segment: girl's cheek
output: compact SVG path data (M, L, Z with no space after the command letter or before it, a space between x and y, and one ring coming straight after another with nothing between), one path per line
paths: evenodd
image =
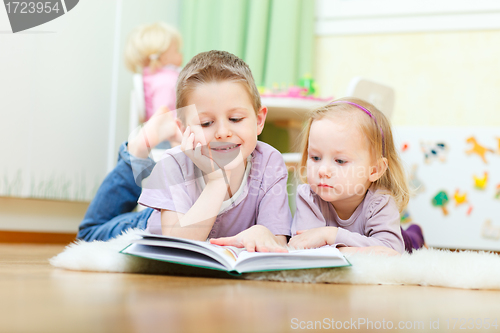
M316 177L315 170L316 169L308 164L307 169L307 180L310 185Z

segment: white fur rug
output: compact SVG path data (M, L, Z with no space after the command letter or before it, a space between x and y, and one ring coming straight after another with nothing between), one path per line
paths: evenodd
M346 256L351 263L352 267L296 270L244 274L241 278L248 279L293 282L321 283L362 284L389 284L433 286L472 289L500 289L500 256L492 253L463 251L459 252L431 249L422 249L410 254L394 257L371 254L361 254L357 253ZM108 242L97 241L91 242L78 241L67 246L63 252L50 259L50 263L56 267L72 270L85 271L162 274L232 278L228 273L196 268L140 258L119 253L119 251L128 245L132 239L139 238L134 229Z

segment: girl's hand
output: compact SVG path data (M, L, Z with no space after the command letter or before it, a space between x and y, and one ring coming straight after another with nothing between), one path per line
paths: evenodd
M240 248L244 248L249 252L288 252L288 250L279 244L275 236L266 227L259 225L255 225L243 231L236 235L231 237L223 237L214 239L210 239L210 243L223 246L232 246Z
M195 165L205 173L206 173L209 180L223 179L224 175L222 169L210 158L202 154L202 142L196 140L195 133L191 131L190 125L188 126L185 131L182 138L181 147L182 151L188 156Z
M335 244L335 242L337 231L337 227L322 227L306 230L301 230L297 231L297 235L291 238L288 245L294 248L299 249L318 248L322 246Z

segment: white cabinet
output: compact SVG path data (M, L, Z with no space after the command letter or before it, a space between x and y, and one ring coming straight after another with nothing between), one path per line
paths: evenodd
M277 127L286 129L286 136L282 137L279 133L266 134L266 128L264 128L264 142L268 138L269 143L276 146L282 147L287 147L286 151L281 150L281 152L287 154L291 152L298 152L300 147L300 134L302 130L304 122L308 119L308 112L326 103L318 100L285 97L262 97L262 105L268 107L268 113L266 119L266 123L271 123ZM286 155L286 161L292 163L296 160L296 155ZM277 144L275 140L284 140L288 140L287 145Z

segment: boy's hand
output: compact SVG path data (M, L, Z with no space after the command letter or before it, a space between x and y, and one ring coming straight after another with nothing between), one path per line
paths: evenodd
M214 239L210 239L210 243L223 246L233 246L241 248L244 247L249 252L288 252L288 250L279 244L275 236L266 227L259 225L255 225L243 231L236 235L231 237L223 237Z
M335 242L337 231L337 227L322 227L306 230L301 230L297 231L297 235L291 238L288 245L294 248L299 249L318 248L322 246L335 244Z
M202 143L196 140L194 131L193 133L189 125L185 131L182 138L181 147L182 151L188 156L195 165L205 173L206 173L209 180L223 179L224 177L223 171L221 169L214 160L202 154Z

